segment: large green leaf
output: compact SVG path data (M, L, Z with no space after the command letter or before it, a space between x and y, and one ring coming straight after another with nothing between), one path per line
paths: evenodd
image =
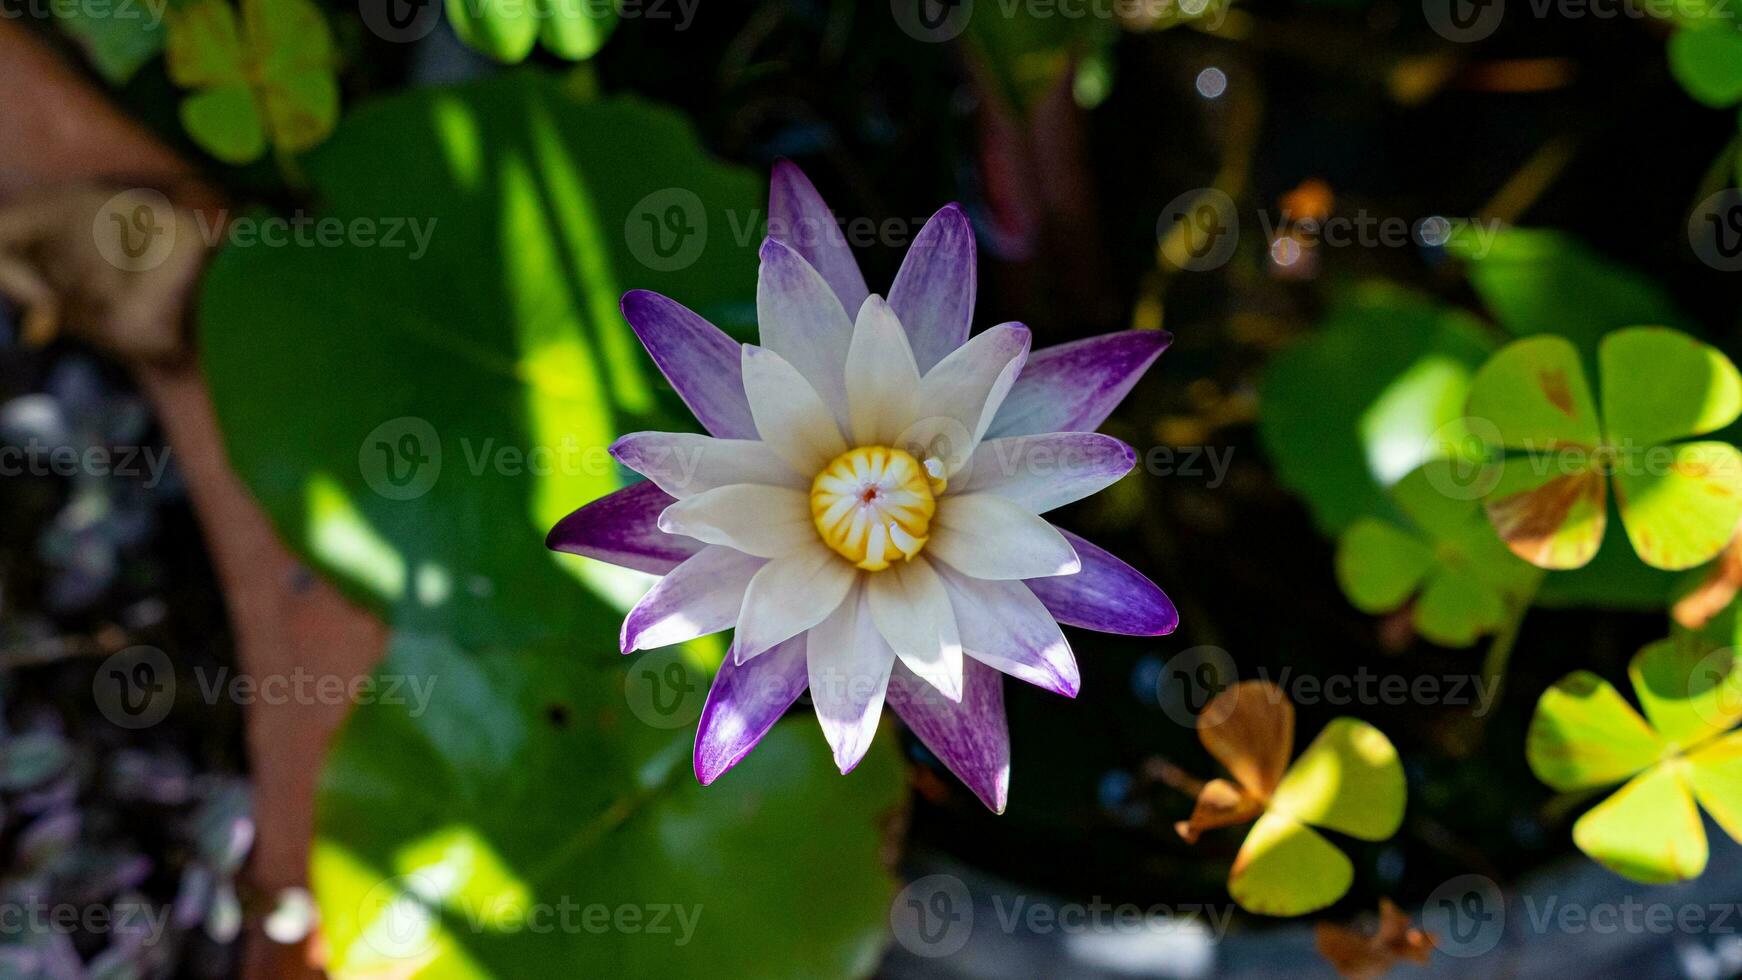
M584 617L572 578L609 591L625 588L606 566L545 551L542 536L562 514L618 486L621 477L604 449L625 430L692 424L660 409L653 366L620 318L618 297L631 286L658 289L712 316L748 309L755 285L755 238L734 239L732 219L755 213L759 182L750 173L707 160L679 115L636 101L577 104L541 75L526 71L464 88L418 92L359 109L306 163L323 210L314 220L342 230L336 243L226 249L214 262L201 303L204 363L233 462L290 544L405 628L428 626L488 639L564 632ZM705 243L686 264L663 263L640 234L649 213L663 220L671 208Z
M1448 243L1448 250L1466 259L1469 278L1488 311L1500 325L1519 337L1552 332L1572 339L1587 357L1587 367L1593 367L1596 342L1612 329L1639 324L1687 325L1686 320L1659 284L1631 269L1610 261L1574 237L1550 230L1511 228L1494 231L1491 236L1455 235Z
M833 773L827 746L811 720L781 722L746 761L710 788L699 787L690 771L690 731L645 724L625 702L625 663L603 642L580 651L467 653L435 638L401 635L377 673L382 697L357 709L339 739L322 780L312 875L333 977L515 978L692 976L782 978L859 976L876 968L895 882L882 865L883 836L903 798L899 756L887 734L849 778ZM415 694L418 681L431 696L425 705Z
M1260 436L1281 480L1306 499L1319 530L1334 536L1358 517L1395 514L1387 489L1430 457L1470 453L1474 438L1462 423L1469 381L1493 347L1479 324L1467 314L1393 287L1371 284L1341 294L1318 332L1276 357L1266 371L1261 392Z

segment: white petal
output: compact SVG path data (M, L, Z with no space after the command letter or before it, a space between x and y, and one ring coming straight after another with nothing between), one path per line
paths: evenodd
M1019 324L1002 324L975 336L936 365L921 380L915 412L918 421L901 436L902 448L915 447L925 456L942 459L947 475L952 475L966 463L1019 374L1026 359L1031 333Z
M925 552L973 578L997 580L1034 578L1073 574L1081 568L1075 550L1057 529L1019 504L989 493L977 493L940 498Z
M812 629L807 637L809 687L817 716L834 755L835 762L843 775L855 767L865 754L875 735L895 656L873 623L862 587L856 587L828 619Z
M812 537L815 546L793 555L770 561L752 578L744 596L734 640L733 657L741 664L767 649L820 623L839 607L857 578L857 570Z
M709 545L673 569L649 590L627 615L620 635L623 653L671 645L730 628L736 623L748 583L766 561L722 546Z
M775 351L802 374L827 405L833 418L844 427L846 422L845 361L852 334L852 310L847 310L823 276L792 247L770 238L762 247L757 292L758 331L761 345Z
M1024 582L972 579L943 565L937 569L951 598L965 655L1019 679L1069 697L1076 697L1080 686L1080 674L1066 638L1051 614Z
M658 525L661 530L728 547L763 558L775 558L822 546L811 517L808 494L791 488L748 484L735 484L710 490L669 505L660 515Z
M993 493L1040 514L1091 495L1114 483L1131 470L1135 461L1134 451L1118 439L1097 433L1065 432L983 440L965 468L949 483L949 494Z
M848 448L833 415L813 388L793 365L771 350L746 344L743 352L742 365L746 393L757 428L765 443L797 473L814 475Z
M624 436L611 446L611 454L629 468L647 477L668 494L681 499L718 487L735 484L774 484L808 491L809 479L794 473L784 460L764 443L753 440L721 439L690 433L639 432Z
M846 363L846 385L852 432L856 445L890 445L913 421L920 376L906 333L887 303L879 296L871 295L860 309Z
M868 606L877 628L903 664L953 702L960 700L962 688L962 651L954 614L940 577L922 555L868 576Z

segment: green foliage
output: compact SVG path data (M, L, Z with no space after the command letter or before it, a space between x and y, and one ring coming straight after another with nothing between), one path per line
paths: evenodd
M1661 286L1636 271L1606 259L1583 242L1561 232L1539 229L1505 228L1494 232L1484 251L1483 238L1472 235L1453 235L1447 244L1448 252L1464 260L1470 283L1497 324L1518 338L1549 332L1573 340L1590 367L1598 340L1612 330L1635 324L1657 324L1685 329L1690 325Z
M1460 461L1433 460L1394 485L1392 495L1408 522L1407 528L1379 518L1362 518L1348 528L1339 539L1336 566L1339 581L1353 605L1370 614L1391 613L1416 596L1411 618L1417 634L1444 646L1469 646L1478 636L1500 630L1512 608L1528 601L1539 574L1502 546L1467 488L1479 477L1481 466Z
M1462 455L1471 441L1461 421L1469 380L1493 348L1477 321L1465 313L1394 287L1372 284L1350 290L1337 297L1319 330L1273 359L1261 384L1259 434L1281 480L1304 498L1320 531L1334 537L1361 516L1398 516L1386 490L1435 455Z
M1731 647L1711 648L1696 637L1684 635L1648 645L1635 656L1628 672L1645 715L1643 719L1607 681L1585 670L1569 674L1541 696L1527 739L1527 760L1538 778L1558 791L1571 792L1605 787L1627 780L1622 789L1586 813L1574 824L1574 841L1585 853L1617 873L1648 884L1684 880L1701 874L1707 859L1707 842L1695 801L1702 805L1728 834L1742 840L1742 733L1731 731L1742 718L1742 665Z
M1606 489L1612 476L1620 517L1636 553L1653 568L1684 569L1711 559L1729 541L1742 515L1742 455L1725 442L1679 442L1725 427L1742 415L1742 375L1721 351L1666 328L1642 327L1614 331L1598 347L1602 401L1600 418L1576 348L1563 337L1539 336L1513 342L1484 365L1470 388L1470 421L1495 452L1507 451L1485 505L1500 537L1521 557L1545 569L1577 568L1589 562L1603 537L1607 519Z
M118 5L103 15L84 3L51 4L62 30L77 41L94 69L109 83L119 85L128 82L140 68L163 49L165 42L164 21L156 16L148 4Z
M616 6L611 0L445 0L445 11L456 33L467 45L500 62L511 64L526 60L536 43L561 58L577 61L592 57L609 37L619 21Z
M1024 113L1045 98L1068 72L1074 72L1072 85L1082 105L1092 105L1104 98L1111 83L1110 51L1119 31L1116 23L1108 17L1040 17L1021 7L1011 15L971 17L967 25L967 37L989 73L998 83L1005 98Z
M167 10L167 61L170 78L180 87L195 90L181 104L181 120L191 138L220 161L240 165L259 159L270 145L286 153L299 153L318 145L333 129L339 114L339 91L334 72L337 59L330 30L320 9L307 0L241 0L241 20L227 0L193 0Z
M313 882L340 976L418 963L426 976L529 976L558 964L565 975L690 975L708 969L723 976L837 976L869 969L883 930L891 882L881 863L879 821L903 799L893 744L881 744L847 780L837 776L814 726L788 721L771 733L753 758L704 792L689 773L690 725L665 729L640 716L625 693L635 664L616 653L620 610L645 579L544 549L543 534L561 514L620 485L621 474L604 449L620 432L670 425L667 395L616 307L624 289L654 287L727 321L751 306L756 240L735 241L733 220L757 212L760 183L752 173L707 160L679 114L628 99L580 104L539 73L517 72L460 88L418 91L359 109L306 160L306 172L340 243L230 246L213 262L200 303L203 361L232 463L290 546L391 623L397 640L378 676L434 684L427 712L383 699L358 706L332 753L320 795ZM566 901L580 904L701 903L700 931L686 947L663 937L533 929L523 913ZM696 248L667 254L647 238L675 206ZM707 682L689 651L683 689L698 699ZM416 949L394 946L408 915Z
M1721 109L1742 102L1742 34L1732 24L1718 22L1684 29L1671 36L1668 46L1669 65L1677 80L1692 97L1708 106Z
M711 788L698 785L688 767L691 730L651 728L621 710L626 671L606 648L463 653L438 638L401 634L377 678L430 678L435 696L425 714L414 704L360 709L345 730L323 773L312 874L334 978L408 974L441 978L696 976L788 978L866 976L878 963L895 882L882 868L883 827L904 796L899 757L887 743L872 751L849 779L834 773L826 744L806 719L780 723L745 762Z
M686 298L706 315L748 306L755 281L755 241L734 242L731 218L756 211L760 184L752 173L708 161L680 116L636 101L577 104L541 75L523 73L462 89L422 92L360 109L307 163L308 176L326 206L319 220L372 227L377 234L331 247L233 248L219 256L207 281L201 309L207 374L228 434L232 459L287 538L346 586L409 627L431 620L495 642L505 629L564 631L575 617L572 575L622 596L621 580L600 564L544 552L542 535L567 511L619 486L621 475L604 449L622 432L668 425L657 372L620 318L618 296L639 286ZM658 272L637 258L649 210L671 188L692 188L708 209L683 215L707 241L688 266Z
M1288 815L1304 823L1370 841L1386 839L1396 832L1402 821L1407 791L1401 761L1389 740L1376 727L1354 718L1342 717L1333 719L1288 768L1271 799L1270 810Z
M1191 819L1180 830L1192 841L1201 830L1257 819L1235 859L1228 883L1230 896L1247 911L1276 916L1297 916L1324 908L1343 896L1353 881L1353 865L1316 827L1372 842L1395 835L1403 817L1407 795L1406 777L1394 746L1378 728L1352 717L1335 717L1291 764L1295 711L1284 690L1266 681L1249 681L1233 685L1207 704L1198 718L1199 735L1208 750L1226 766L1239 785L1218 779L1205 786Z

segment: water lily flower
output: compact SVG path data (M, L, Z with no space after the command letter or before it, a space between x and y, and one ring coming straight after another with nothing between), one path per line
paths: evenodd
M1079 672L1059 623L1131 636L1169 634L1177 625L1177 610L1159 588L1123 561L1039 516L1109 486L1133 467L1135 452L1120 441L1094 432L1171 340L1162 331L1132 331L1090 338L1030 354L1029 329L1009 322L969 337L976 292L976 250L971 225L957 204L939 210L917 235L886 297L871 294L830 210L798 167L783 161L775 167L757 293L760 345L741 345L673 299L641 290L624 295L621 310L647 350L709 435L649 432L626 435L611 448L617 460L648 478L569 514L550 533L549 546L664 576L628 614L620 636L625 654L736 629L701 715L694 751L695 775L708 785L743 758L807 688L839 769L848 773L867 752L886 702L933 753L996 812L1006 804L1010 761L1001 674L1074 698Z

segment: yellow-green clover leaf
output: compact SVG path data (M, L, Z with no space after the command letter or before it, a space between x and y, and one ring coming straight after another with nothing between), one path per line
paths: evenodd
M1571 569L1587 564L1601 543L1607 519L1606 491L1611 477L1622 523L1635 552L1648 566L1682 570L1709 560L1725 546L1742 515L1742 454L1726 442L1679 442L1722 428L1742 414L1742 376L1723 353L1678 331L1658 327L1632 327L1607 334L1597 348L1602 411L1599 415L1574 344L1559 336L1541 335L1517 341L1497 352L1475 375L1468 404L1472 428L1486 431L1485 442L1507 452L1484 506L1499 536L1515 554L1544 569Z
M1495 536L1473 495L1466 492L1476 468L1464 461L1441 459L1428 462L1399 480L1390 493L1409 526L1374 517L1362 518L1348 528L1339 539L1336 561L1337 578L1353 605L1373 616L1393 612L1415 597L1411 615L1415 631L1433 643L1455 647L1469 646L1479 636L1497 631L1506 620L1509 604L1521 602L1539 573L1511 553Z
M323 141L337 122L340 95L334 73L336 58L330 29L320 10L307 0L241 0L241 20L227 0L194 0L168 9L166 59L170 77L178 86L195 91L181 103L180 118L190 137L220 161L240 165L259 159L270 145L291 153L305 151Z
M502 63L517 63L527 58L536 43L560 57L576 61L592 57L606 41L617 24L618 16L614 0L446 0L445 9L457 35L470 47Z
M1698 876L1706 865L1708 848L1696 800L1732 838L1742 839L1742 732L1731 731L1742 716L1742 664L1730 647L1714 650L1693 635L1681 635L1643 647L1630 664L1629 673L1644 718L1607 681L1585 670L1571 673L1542 694L1527 737L1527 760L1539 779L1560 792L1588 790L1626 781L1621 789L1580 817L1573 829L1574 841L1586 854L1618 874L1647 884L1680 881Z
M1353 879L1353 865L1315 826L1373 842L1391 837L1401 824L1407 793L1404 773L1395 748L1380 730L1350 716L1333 719L1291 766L1295 711L1285 692L1270 682L1245 681L1228 688L1205 706L1197 721L1200 738L1208 751L1228 769L1234 780L1215 779L1203 785L1190 818L1175 827L1188 844L1196 841L1203 831L1257 820L1236 856L1229 878L1230 896L1247 911L1276 916L1302 915L1331 905L1347 891Z

